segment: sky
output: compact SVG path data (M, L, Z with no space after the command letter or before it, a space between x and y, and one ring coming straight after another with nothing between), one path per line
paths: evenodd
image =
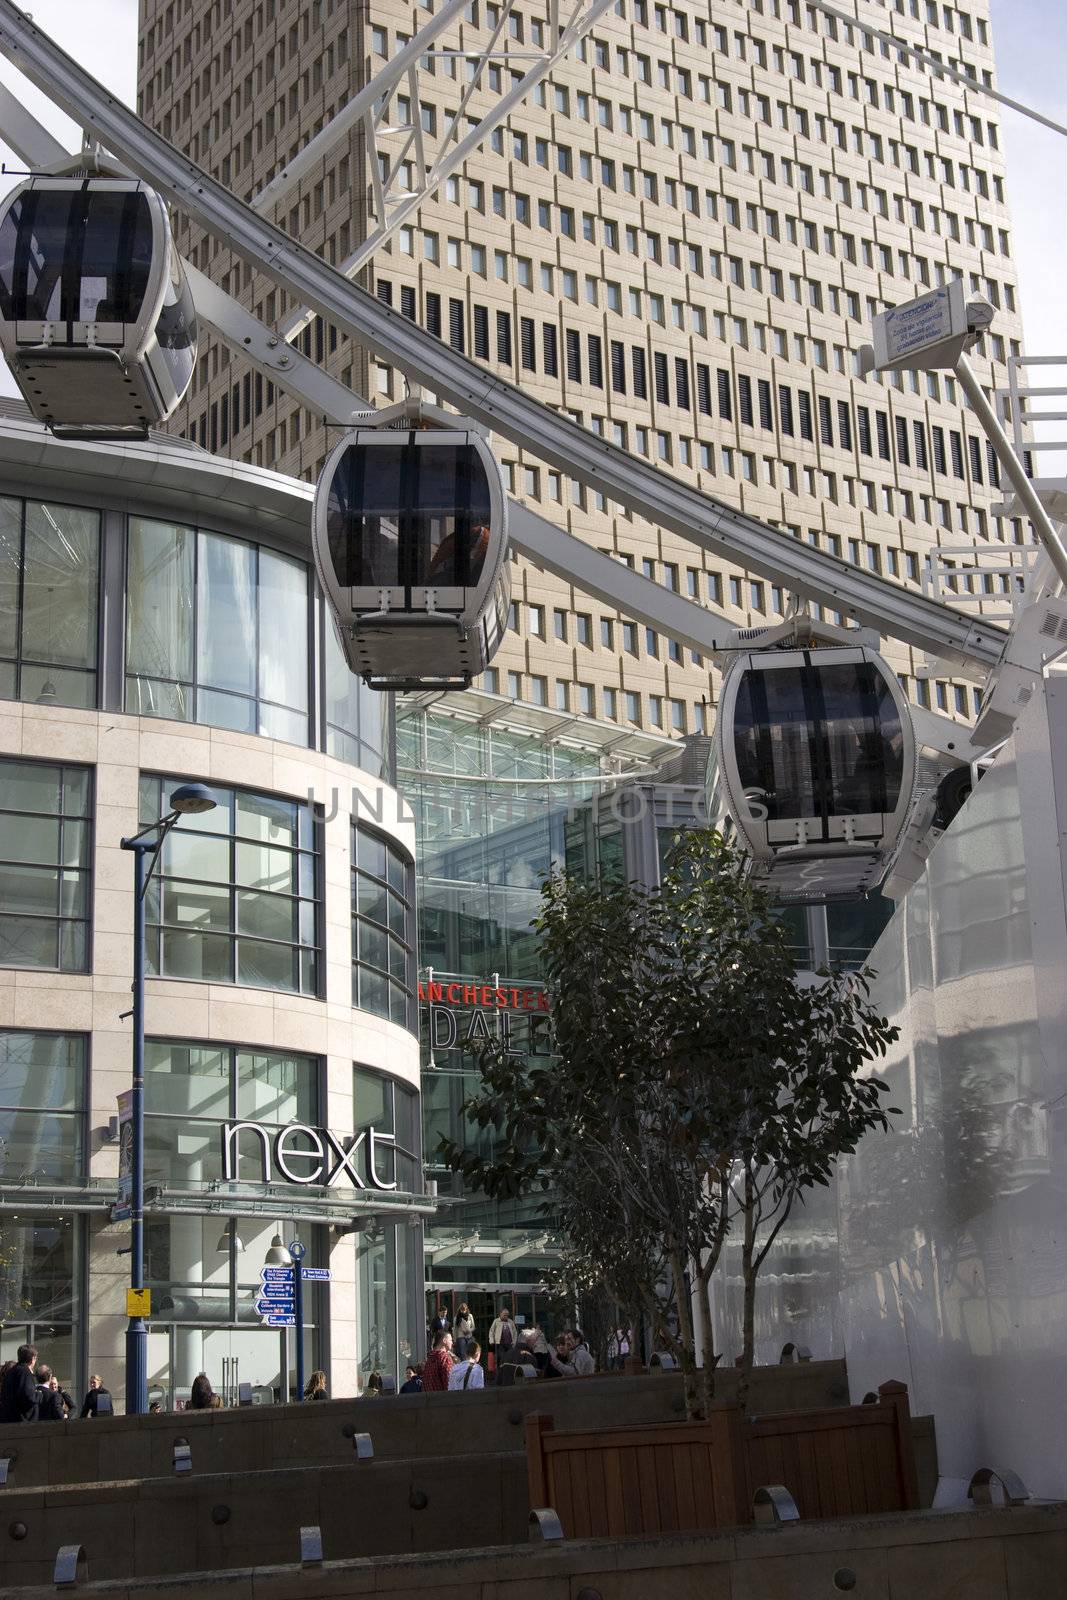
M1067 259L1067 139L1005 108L1002 112L1015 261L1019 272L1026 337L1024 348L1029 355L1067 355L1067 294L1063 289ZM1067 6L1063 0L991 0L1000 89L1067 126ZM137 0L31 0L34 19L99 79L132 104L135 95ZM35 115L73 148L79 140L75 127L1 58L0 80L12 88ZM886 14L880 7L858 0L860 7L885 26ZM0 392L14 393L9 375L0 363ZM0 145L0 158L17 167L12 154ZM9 180L0 176L0 187L7 189Z

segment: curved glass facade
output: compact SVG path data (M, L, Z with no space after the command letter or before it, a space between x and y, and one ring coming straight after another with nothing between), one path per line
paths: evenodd
M350 673L319 599L312 564L301 555L211 528L111 509L5 497L0 498L0 698L93 709L97 707L263 735L298 745L313 745L368 772L385 774L390 766L390 705ZM100 658L115 657L123 663L121 684L101 683Z

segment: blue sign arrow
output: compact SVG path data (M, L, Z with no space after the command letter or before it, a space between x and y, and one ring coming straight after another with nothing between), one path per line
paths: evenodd
M260 1294L265 1297L274 1299L293 1298L294 1290L293 1285L287 1283L269 1282L261 1285Z
M292 1302L286 1303L282 1302L268 1301L257 1299L255 1303L255 1310L260 1317L281 1316L290 1318L294 1316L294 1307Z
M295 1327L295 1317L291 1316L270 1315L266 1315L261 1318L262 1324L272 1327Z
M291 1282L292 1268L288 1266L264 1266L260 1272L261 1279L264 1283L283 1279Z
M306 1281L312 1281L327 1282L331 1281L331 1273L329 1269L319 1268L301 1268L301 1277Z

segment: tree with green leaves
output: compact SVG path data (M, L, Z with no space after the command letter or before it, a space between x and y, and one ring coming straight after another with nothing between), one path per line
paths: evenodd
M745 1362L752 1362L752 1307L758 1273L793 1206L812 1184L826 1182L837 1155L853 1148L867 1126L888 1126L881 1081L858 1073L896 1034L867 1003L866 974L827 978L802 987L770 897L748 876L743 855L713 830L691 830L675 840L656 890L616 882L594 884L560 873L546 879L536 927L555 1031L555 1054L519 1062L491 1044L481 1051L482 1084L465 1109L475 1127L496 1131L489 1156L443 1140L443 1155L470 1185L502 1198L540 1186L574 1257L599 1272L619 1303L644 1312L678 1355L685 1375L688 1413L701 1416L714 1394L715 1353L708 1314L699 1351L690 1297L707 1308L709 1286L731 1228L742 1229L746 1306Z

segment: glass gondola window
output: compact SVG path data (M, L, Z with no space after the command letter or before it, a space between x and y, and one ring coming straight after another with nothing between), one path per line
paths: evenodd
M772 821L827 816L886 814L896 809L903 777L904 738L897 707L881 674L867 661L746 672L739 686L735 710L734 739L741 784Z
M100 324L123 324L135 321L143 304L151 269L153 230L148 200L144 192L82 187L73 188L30 188L14 202L0 229L0 309L6 321L93 322Z
M404 851L371 829L354 823L352 827L352 920L353 958L352 1005L388 1019L415 1032L417 1028L415 956L414 866Z
M405 435L399 434L348 451L338 465L331 484L327 512L327 539L340 586L415 586L470 587L478 582L489 545L491 511L487 478L473 448L462 444L427 444L423 438L417 451L408 447Z
M0 697L86 708L96 704L97 630L99 582L100 515L96 511L41 502L4 498L0 500Z

